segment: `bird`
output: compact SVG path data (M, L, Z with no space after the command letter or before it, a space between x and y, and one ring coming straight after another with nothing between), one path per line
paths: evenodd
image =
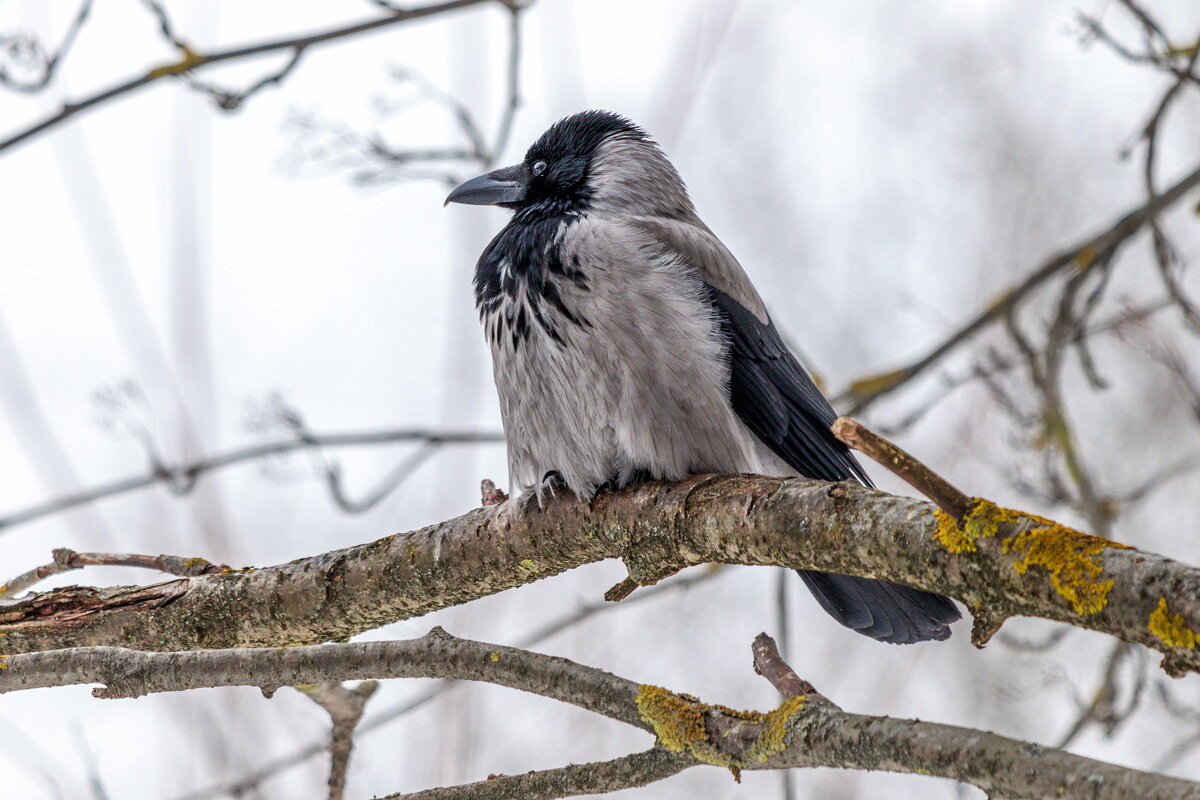
M528 498L559 482L584 498L646 480L677 481L701 473L748 473L873 484L848 448L830 433L835 411L781 337L744 268L697 214L681 176L653 138L623 115L589 109L556 122L528 148L523 161L468 180L452 190L444 204L495 205L514 213L483 251L474 274L474 297L491 354L507 447L510 487ZM808 570L796 570L821 607L841 625L882 642L903 644L946 639L960 614L950 598L887 581Z

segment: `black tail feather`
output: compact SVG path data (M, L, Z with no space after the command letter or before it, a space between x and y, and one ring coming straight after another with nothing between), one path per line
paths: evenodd
M949 598L887 581L806 570L796 570L824 610L844 626L882 642L903 644L946 639L951 635L949 624L962 616Z

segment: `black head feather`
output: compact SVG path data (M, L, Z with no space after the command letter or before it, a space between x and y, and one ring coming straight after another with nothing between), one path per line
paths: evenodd
M648 141L649 137L643 130L628 119L615 113L602 110L587 110L564 118L553 124L527 151L525 162L531 164L540 159L550 160L570 157L590 158L602 142L613 136L619 136Z
M588 168L602 143L618 137L650 142L650 138L643 130L623 116L603 110L588 110L567 117L555 123L528 149L522 166L529 171L528 192L522 205L526 207L540 206L542 210L552 212L577 211L585 208L590 195L587 184Z

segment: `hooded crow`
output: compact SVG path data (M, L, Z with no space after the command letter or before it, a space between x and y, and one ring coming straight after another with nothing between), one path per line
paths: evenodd
M558 121L530 147L523 162L470 180L454 189L445 202L504 206L515 213L479 258L474 278L475 298L491 351L506 438L512 489L540 493L548 475L557 475L576 495L584 497L646 479L676 481L697 473L753 473L872 484L852 453L829 432L836 413L780 337L754 287L734 256L698 217L681 178L658 145L629 119L604 111L586 111ZM902 644L947 638L959 612L946 597L880 580L801 570L799 574L823 608L844 626L881 641Z

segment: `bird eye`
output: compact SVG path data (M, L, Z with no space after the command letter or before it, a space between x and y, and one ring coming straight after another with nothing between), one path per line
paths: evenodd
M547 170L547 163L542 160L538 160L532 166L532 174L535 176L540 176Z

